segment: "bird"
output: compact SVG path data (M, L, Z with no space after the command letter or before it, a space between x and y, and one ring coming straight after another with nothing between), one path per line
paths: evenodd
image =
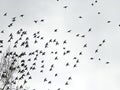
M4 33L4 30L2 30L1 33Z
M49 71L52 71L52 68L50 68Z
M43 70L40 70L41 73L43 73Z
M1 42L3 45L3 40L0 40L0 44Z
M87 47L87 44L84 44L83 48L84 46L84 48Z
M44 78L44 82L48 81L47 80L47 78Z
M105 39L101 42L105 43L106 42Z
M65 40L64 39L63 44L66 44L68 42Z
M11 18L14 20L17 18L15 17Z
M86 36L84 35L80 36L84 38Z
M95 58L91 57L90 59L93 60Z
M58 57L56 55L55 60L58 60Z
M73 78L69 77L68 80L71 80Z
M101 59L102 58L97 59L100 61Z
M59 90L60 90L60 88L56 89Z
M56 42L56 39L54 39L53 42Z
M67 48L63 47L64 50Z
M21 14L20 17L23 17L25 15Z
M49 42L52 42L52 39L50 39Z
M107 21L107 23L110 23L112 21Z
M69 85L68 82L68 80L65 84L65 85Z
M54 66L54 64L52 64L51 67L52 69Z
M39 41L35 40L34 43L35 44Z
M93 2L91 5L94 6Z
M72 58L75 59L77 59L77 57Z
M70 50L67 50L66 53L70 53Z
M75 65L74 63L73 67L77 67L76 63Z
M1 49L0 52L1 53L2 53Z
M27 71L27 75L30 75L29 71L28 73Z
M5 12L3 16L7 16L7 12L6 14Z
M53 82L49 81L48 84L51 84Z
M15 22L17 20L13 19L12 22Z
M36 63L33 63L33 65L36 65Z
M79 18L82 18L82 16L79 16Z
M69 30L67 32L69 33L73 30Z
M37 34L40 34L40 31L38 31Z
M100 12L97 13L100 14Z
M106 62L106 64L109 64L111 62Z
M18 77L16 77L15 80L18 80Z
M44 22L44 19L41 19L41 22Z
M24 80L24 84L28 83L26 82L28 81Z
M79 59L75 62L78 63L79 63Z
M31 61L31 58L29 58L28 61Z
M29 78L30 79L32 79L31 75Z
M37 23L39 21L35 20L34 19L34 23Z
M0 45L0 48L4 47L2 46L4 45Z
M55 54L59 53L57 52L56 50Z
M43 60L40 62L43 63L45 61Z
M80 52L79 55L82 55L82 52Z
M57 29L55 29L54 32L57 32Z
M91 30L91 28L89 28L88 32L92 31Z
M42 40L45 38L43 37L39 38Z
M58 41L57 40L56 45L59 45Z
M69 66L69 63L67 61L66 66Z
M56 72L55 77L59 75L57 74Z
M24 87L22 86L21 84L20 89Z
M42 65L41 68L44 68L44 65Z
M120 23L118 26L120 27Z
M97 45L100 46L102 46L102 44Z
M65 6L62 8L67 8L69 6Z
M96 49L95 52L96 54L98 51L98 49Z
M76 37L79 37L80 34L77 34Z
M96 3L99 1L95 0L95 4Z
M45 55L45 52L43 52L42 55Z

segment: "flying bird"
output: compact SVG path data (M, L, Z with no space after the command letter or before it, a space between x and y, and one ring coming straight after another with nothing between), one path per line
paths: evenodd
M79 18L82 18L82 16L79 16Z
M7 16L7 12L6 14L5 12L3 16Z
M69 33L73 30L69 30L67 32Z
M109 64L111 62L106 62L106 64Z
M21 13L20 17L24 17L23 13L22 15Z
M67 8L69 6L65 6L62 8Z
M107 21L107 23L110 23L112 21Z
M35 20L34 19L34 23L37 23L39 21Z

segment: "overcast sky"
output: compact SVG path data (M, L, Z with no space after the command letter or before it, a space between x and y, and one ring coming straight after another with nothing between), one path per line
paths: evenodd
M0 0L0 30L4 30L5 32L4 34L0 34L0 39L4 39L4 49L0 48L4 52L9 45L14 43L7 43L8 38L10 33L14 33L14 40L17 38L16 31L22 28L27 32L27 34L31 40L30 43L30 48L26 50L27 52L43 48L43 42L47 42L51 38L55 38L61 42L65 40L68 42L66 46L67 50L71 50L71 54L64 57L60 54L58 56L60 61L54 63L56 65L55 69L52 73L47 70L52 63L52 56L48 54L43 57L39 57L39 59L43 59L47 60L46 65L45 71L42 75L40 72L40 65L41 67L40 61L37 61L37 68L35 71L31 72L32 76L32 80L30 80L26 86L31 90L33 89L40 90L57 90L57 88L61 88L61 90L120 90L120 69L119 71L120 65L120 54L119 56L120 50L120 41L119 43L120 35L120 26L119 28L120 20L120 0L98 0L96 4L94 0L58 0L60 1L54 0ZM34 45L32 36L36 31L40 31L41 35L45 37L44 41L40 42L36 45ZM68 68L65 67L65 62L69 61L72 65L74 62L72 58L76 55L78 57L80 62L74 70L72 67ZM50 52L52 50L57 50L59 54L63 51L62 46L56 47L53 45L48 49L44 51ZM46 76L47 77L54 82L49 85L48 83L44 83L43 80ZM68 76L72 76L72 80L70 81L68 87L64 84ZM16 21L11 28L6 27L10 24L13 17L16 17ZM77 39L76 34L85 35L87 36L84 38L78 37ZM100 47L98 46L105 38L106 42ZM58 77L57 79L53 76L55 72L58 72ZM79 57L78 52L82 51L83 55ZM38 20L40 23L35 24L33 20ZM83 48L83 44L87 43L87 48ZM95 54L95 49L99 49L99 53ZM18 48L17 47L16 51L20 52L23 50ZM7 12L7 17L3 17L3 14ZM58 29L58 33L54 33L54 29ZM24 18L18 17L22 14L24 14ZM44 23L39 21L44 18ZM94 60L90 60L90 57L94 57ZM71 30L71 33L67 33L68 30ZM90 32L87 31L91 28L92 31ZM101 61L97 60L101 57ZM64 6L69 6L65 9ZM106 62L111 62L107 65ZM79 18L80 15L83 18ZM93 2L93 6L91 5ZM110 23L106 22L110 21ZM97 13L100 12L100 14Z

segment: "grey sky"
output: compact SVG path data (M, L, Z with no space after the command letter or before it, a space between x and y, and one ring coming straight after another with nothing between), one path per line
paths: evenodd
M61 87L61 90L120 90L120 70L119 72L120 64L120 54L119 56L120 50L120 41L119 43L120 35L120 27L118 26L120 23L120 10L119 12L120 4L119 6L120 0L98 0L98 4L93 0L59 0L58 2L55 0L0 0L0 30L6 30L4 35L0 34L0 39L8 40L8 36L11 32L15 34L18 29L22 28L28 32L28 35L31 39L30 44L32 48L28 48L27 52L37 49L44 48L42 43L47 41L51 38L57 38L61 43L63 40L67 40L69 44L65 46L72 51L70 55L64 57L61 55L59 55L60 61L55 62L56 67L54 72L51 73L59 72L59 78L55 79L49 71L47 70L52 63L52 57L48 54L44 57L39 57L39 59L47 59L46 65L46 72L40 75L40 71L39 67L41 66L39 60L38 62L36 71L31 72L33 78L27 85L31 90L35 88L37 90L57 90L58 87ZM65 61L70 61L72 65L73 62L71 58L76 55L79 51L83 51L83 56L78 56L80 61L76 69L71 68L67 69L64 65ZM36 45L33 44L32 34L36 32L41 31L41 35L45 36L45 40L42 42L40 42ZM62 45L55 47L51 45L49 49L44 51L58 50L61 54L62 50ZM64 86L65 79L71 74L72 78L68 86ZM54 82L50 85L43 82L43 77L47 77ZM8 28L7 25L11 23L12 17L16 17L16 21L12 28ZM81 37L76 38L75 34L86 35L85 39L81 39ZM105 38L106 42L100 49L98 46ZM40 21L42 19L46 20L42 23L40 22L35 25L34 20ZM6 40L3 50L4 52L9 44L8 44ZM99 48L99 53L95 55L94 50ZM89 46L84 49L83 46L86 42ZM7 17L3 17L3 13L7 12ZM25 15L23 19L19 18L21 14ZM58 33L53 33L54 29L58 29ZM91 62L90 58L92 55L95 59ZM105 62L109 61L111 63L106 66ZM68 30L72 30L70 34L66 33ZM88 32L89 28L93 28L91 32ZM23 48L20 49L16 49L19 53ZM63 8L64 6L68 6L68 8ZM94 2L94 6L90 5ZM111 23L107 23L107 21L111 21ZM101 57L101 61L97 60ZM81 16L84 18L77 18ZM98 14L99 11L102 14ZM13 36L16 38L19 36Z

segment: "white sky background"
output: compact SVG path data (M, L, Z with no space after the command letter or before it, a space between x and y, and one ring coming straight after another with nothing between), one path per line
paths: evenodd
M22 28L27 31L28 35L30 39L30 48L26 50L27 52L32 51L36 49L43 49L44 42L48 41L51 38L57 38L61 42L60 46L56 47L52 44L49 49L44 49L45 51L49 52L52 50L58 51L58 53L63 53L63 48L62 50L63 45L61 45L63 40L67 40L66 49L71 50L70 55L63 56L60 54L58 54L59 60L57 61L52 61L52 56L48 54L46 56L42 57L39 56L39 59L43 59L47 60L45 64L46 66L45 71L42 75L40 72L40 65L41 67L40 61L37 61L37 68L35 71L31 71L33 79L26 85L30 88L30 90L34 89L39 90L56 90L60 87L63 90L120 90L120 60L119 62L120 56L119 54L120 50L120 45L119 41L120 37L120 27L118 26L120 23L120 0L98 0L98 4L93 0L59 0L59 3L55 0L0 0L0 30L5 30L5 34L0 34L0 39L5 39L3 51L7 48L9 44L5 41L9 39L7 38L11 32L15 34L18 29ZM33 42L32 34L40 30L41 35L45 37L44 41L39 42L37 45L34 45ZM75 62L71 59L75 56L79 58L80 62L74 70L71 66L66 69L65 65L68 60L73 66ZM11 23L12 17L16 17L16 21L12 28L8 28L7 25ZM49 67L53 62L56 66L54 72L49 72ZM70 76L72 76L72 80L70 82L68 86L64 86L66 79ZM50 85L42 81L46 77L53 81ZM36 24L32 21L44 19L46 20L43 22L39 22ZM97 46L105 39L106 41L101 48ZM85 35L87 36L84 38L74 36L79 33L81 35ZM58 72L58 78L53 77L55 72ZM87 48L82 48L85 43L89 44ZM83 55L79 57L78 53L82 50ZM7 17L3 17L3 15L6 11L8 13ZM26 15L22 19L18 16L22 14ZM98 47L99 51L96 55L95 51ZM89 28L93 28L91 32L88 32ZM58 32L54 33L54 29L58 29ZM72 30L71 33L67 33L68 30ZM90 57L94 57L94 60L90 60ZM109 60L110 64L104 64ZM17 50L18 52L21 51L18 47ZM94 3L94 6L91 6L91 3ZM64 6L68 6L68 8L63 8ZM111 23L107 23L107 21L111 21ZM97 60L101 57L101 61ZM99 11L101 14L97 15ZM81 16L84 18L77 18ZM18 36L13 36L16 38Z

